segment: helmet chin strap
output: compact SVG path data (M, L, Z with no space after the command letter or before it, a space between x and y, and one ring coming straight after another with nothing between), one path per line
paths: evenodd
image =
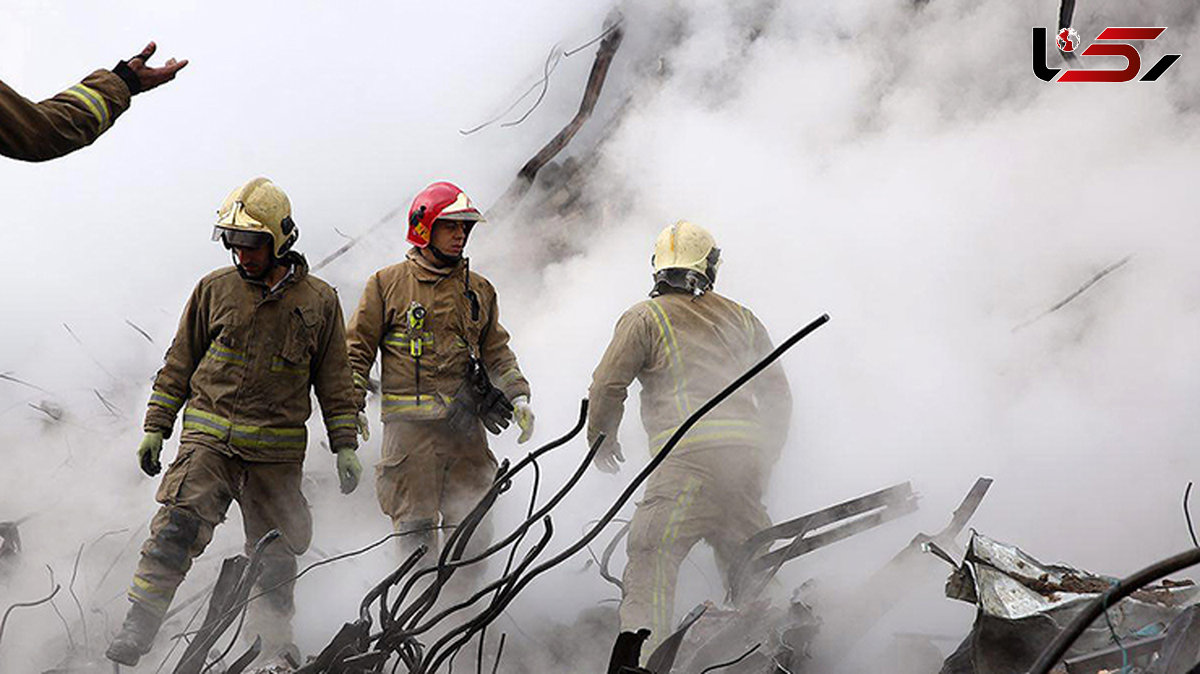
M453 266L463 259L461 255L457 256L448 255L437 248L431 243L426 248L434 255L435 259L444 266Z

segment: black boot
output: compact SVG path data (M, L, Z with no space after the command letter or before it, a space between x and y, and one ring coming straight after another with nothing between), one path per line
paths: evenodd
M148 653L162 622L162 617L139 603L135 602L130 607L120 631L113 639L106 652L106 657L112 661L130 667L136 666L142 655Z

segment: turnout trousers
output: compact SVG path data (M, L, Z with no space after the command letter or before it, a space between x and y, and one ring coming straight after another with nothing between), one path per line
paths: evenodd
M651 652L673 630L674 594L680 566L694 546L702 540L712 546L725 590L729 591L731 570L744 541L771 524L761 497L762 489L757 460L746 460L749 449L738 447L691 450L668 458L649 478L644 499L638 505L631 522L627 548L628 561L623 574L624 590L619 610L622 631L635 631L643 627L652 631L645 653ZM742 461L730 460L740 456Z
M405 557L420 544L428 545L430 550L421 561L421 566L431 566L439 549L439 539L443 541L451 534L450 529L462 522L493 484L498 464L488 445L483 425L477 422L468 433L456 433L443 419L420 421L396 420L385 422L381 462L377 468L376 492L381 510L392 519L394 531L415 531L398 538L401 552ZM467 547L467 557L485 548L492 542L492 523L489 515L479 524ZM454 576L469 582L477 581L484 568L482 563L460 569Z
M297 462L277 463L248 462L199 443L182 442L177 457L163 477L155 499L162 505L150 523L150 535L141 550L141 556L129 593L130 599L160 616L165 614L193 561L211 541L215 527L224 520L231 502L238 502L242 515L247 556L252 552L256 542L271 529L278 529L283 536L266 548L256 591L269 590L267 594L249 604L246 633L251 639L255 633L263 635L264 650L291 643L291 619L294 613L293 582L297 567L296 556L306 551L312 539L312 522L308 504L301 492L302 464Z

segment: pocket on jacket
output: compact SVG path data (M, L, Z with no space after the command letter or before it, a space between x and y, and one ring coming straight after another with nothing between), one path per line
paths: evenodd
M310 310L298 307L293 310L288 323L288 331L284 338L281 350L277 358L273 360L272 371L280 371L307 372L309 363L316 350L317 319ZM280 369L276 369L277 364Z

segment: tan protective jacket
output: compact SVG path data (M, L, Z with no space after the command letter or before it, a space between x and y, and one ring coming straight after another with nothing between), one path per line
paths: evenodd
M367 378L378 351L382 351L382 420L426 420L444 418L454 394L465 378L469 357L474 352L482 361L492 381L510 400L517 396L529 396L530 388L509 345L509 334L499 323L496 290L486 278L469 271L465 262L444 269L429 264L416 248L409 250L405 261L379 270L369 278L348 330L349 358L354 375L359 410L365 405ZM421 326L409 325L410 309L418 304L428 312ZM478 300L478 315L474 317L467 291L473 291Z
M128 109L131 99L129 88L118 76L107 70L97 70L80 83L40 103L33 103L0 81L0 155L28 161L43 161L59 157L90 144L112 125L118 116Z
M285 255L284 262L293 265L291 274L270 293L264 283L244 280L233 266L217 270L199 281L186 306L176 336L157 375L145 418L145 430L170 434L177 414L184 405L182 441L194 441L249 461L280 462L303 461L307 442L306 422L311 414L310 386L314 390L323 413L331 449L356 448L356 411L351 373L346 355L343 316L336 293L326 282L309 275L306 260L295 252Z
M589 395L588 439L591 444L602 431L610 439L616 439L629 384L636 378L641 382L641 418L649 438L651 455L656 454L680 425L693 412L773 349L765 328L750 310L712 291L697 297L681 293L667 293L633 305L618 321L612 340L594 373ZM775 364L700 420L675 449L672 456L696 449L737 446L763 449L766 463L774 462L786 437L793 402L783 369Z

